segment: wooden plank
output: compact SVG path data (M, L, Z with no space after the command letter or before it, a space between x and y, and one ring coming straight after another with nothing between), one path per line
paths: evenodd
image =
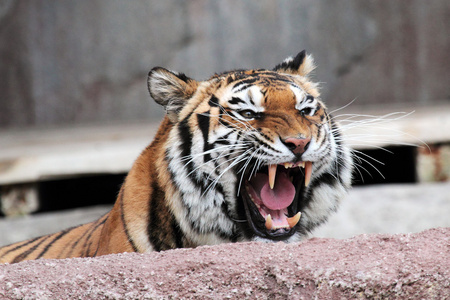
M368 108L361 107L357 107L342 113L343 117L337 118L341 122L344 130L344 135L350 146L357 149L362 149L401 145L405 145L418 146L423 148L427 148L427 144L431 144L450 142L450 103L434 106L410 108L406 109L390 107L372 107ZM353 114L363 115L360 117L352 117ZM350 119L346 123L345 119Z
M5 185L29 182L34 182L45 179L68 177L89 174L116 173L123 173L127 172L138 155L152 140L158 125L154 123L146 124L104 125L97 126L50 129L35 129L24 131L7 131L0 134L0 185Z

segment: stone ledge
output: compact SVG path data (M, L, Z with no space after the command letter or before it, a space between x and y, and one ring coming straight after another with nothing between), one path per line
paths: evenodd
M79 299L141 299L192 298L203 299L244 298L273 299L340 299L359 298L444 299L450 295L450 228L437 228L414 234L380 235L362 235L344 240L313 238L298 244L283 244L241 243L199 247L195 249L180 249L157 253L141 254L131 253L105 256L96 258L80 258L60 260L39 260L10 265L0 265L0 297L11 299L32 298Z

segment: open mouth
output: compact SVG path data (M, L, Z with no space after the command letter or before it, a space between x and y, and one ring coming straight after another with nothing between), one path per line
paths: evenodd
M258 236L274 240L284 240L291 236L297 231L299 222L301 216L300 205L304 187L308 185L311 177L312 169L312 162L301 162L294 163L286 163L279 165L274 164L264 167L245 183L241 193L244 205L247 222L252 231Z

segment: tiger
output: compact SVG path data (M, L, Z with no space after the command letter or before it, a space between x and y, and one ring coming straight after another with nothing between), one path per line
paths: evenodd
M52 234L16 243L0 248L0 263L10 263L38 259L56 259L76 257L91 257L124 252L146 252L248 241L293 243L308 238L314 229L325 222L331 214L335 212L351 186L353 162L351 149L345 144L338 124L328 112L320 97L319 84L311 79L315 64L312 55L303 50L295 56L290 56L272 69L240 69L215 74L206 81L197 81L182 73L159 67L153 68L148 75L148 91L155 102L164 107L165 115L153 140L137 158L124 180L112 209L98 220Z

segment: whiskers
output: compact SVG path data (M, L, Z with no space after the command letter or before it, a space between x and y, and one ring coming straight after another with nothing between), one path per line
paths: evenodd
M425 147L429 148L426 143L410 133L406 132L406 127L402 125L405 120L413 115L414 111L410 112L394 112L381 115L359 114L340 114L332 117L332 120L339 124L339 128L333 129L332 132L335 133L336 141L344 143L352 148L355 170L364 181L362 173L365 173L372 177L373 170L384 179L386 178L382 173L379 168L384 165L383 161L379 160L364 152L366 150L380 150L390 154L395 154L390 150L385 147L399 146L418 147ZM354 101L343 107L344 109ZM342 135L337 134L339 131Z

